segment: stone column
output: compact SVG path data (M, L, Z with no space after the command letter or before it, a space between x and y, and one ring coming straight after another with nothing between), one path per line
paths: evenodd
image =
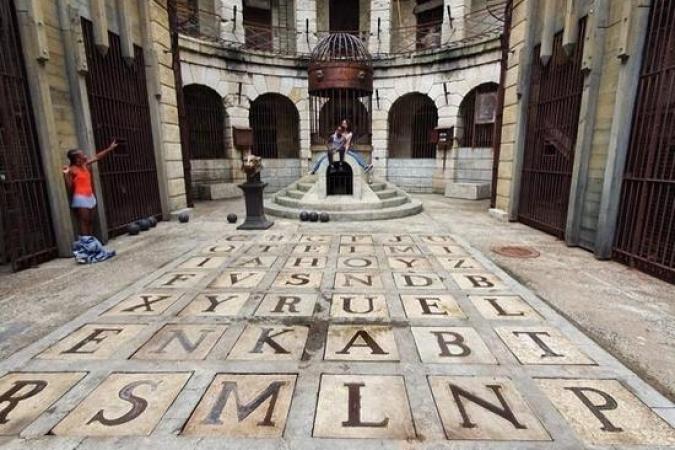
M370 29L369 50L371 54L386 53L390 53L390 38L391 16L391 2L387 0L371 0L370 13Z
M317 33L317 19L316 0L297 0L296 7L297 47L296 48L298 53L310 53L316 44L317 40L316 31Z
M220 29L220 38L225 41L243 45L245 42L245 35L243 23L243 0L219 0L216 9L221 18Z
M444 0L443 11L442 36L441 43L444 45L450 42L461 40L464 36L464 16L470 9L470 4L471 0ZM450 10L451 17L448 16L448 7ZM469 7L464 5L469 3Z

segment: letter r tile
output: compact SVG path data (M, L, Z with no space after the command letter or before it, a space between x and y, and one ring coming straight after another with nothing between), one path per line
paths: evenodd
M675 444L675 430L622 384L618 380L606 379L564 379L540 378L535 381L565 419L582 439L585 444L592 446L610 446L617 445L622 448L633 445L641 445L662 446L672 448Z
M410 440L416 437L415 431L403 377L396 375L329 375L323 374L321 378L318 400L314 424L313 436L321 438L345 438Z
M82 372L18 372L7 374L0 378L0 435L13 435L18 434L60 398L86 375Z
M284 431L297 375L285 374L262 375L256 374L219 374L215 378L191 416L182 434L193 436L220 436L254 438L280 438Z
M550 440L549 435L509 379L504 377L430 376L429 382L447 439L467 440L527 441Z
M88 396L59 423L51 432L56 435L77 436L128 436L149 435L190 378L190 373L112 373Z

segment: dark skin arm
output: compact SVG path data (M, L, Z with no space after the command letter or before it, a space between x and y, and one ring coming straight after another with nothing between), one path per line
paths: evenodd
M118 143L115 139L107 148L100 151L96 152L96 155L92 158L88 159L87 164L88 165L90 165L99 161L103 159L112 151L120 145Z

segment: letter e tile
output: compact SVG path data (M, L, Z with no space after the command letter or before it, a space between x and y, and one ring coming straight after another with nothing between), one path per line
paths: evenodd
M88 324L78 329L36 357L40 359L96 359L125 358L126 355L117 355L118 349L147 327L143 325L132 325Z

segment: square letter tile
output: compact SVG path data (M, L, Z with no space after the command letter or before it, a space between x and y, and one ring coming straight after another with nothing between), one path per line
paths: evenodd
M407 290L415 289L426 290L432 290L445 289L445 286L439 276L433 273L393 273L394 281L398 289Z
M437 245L427 244L427 248L432 255L453 257L468 256L466 250L462 247L455 245Z
M494 295L494 296L484 295L486 296L468 296L483 317L489 320L539 320L540 316L521 298L515 295L505 296Z
M246 302L249 297L249 293L230 293L209 292L197 295L181 312L179 316L202 316L206 317L211 316L217 317L236 316Z
M411 327L421 361L425 363L456 364L497 364L496 360L479 335L473 328L467 327Z
M393 270L398 270L413 271L422 269L427 271L431 269L431 266L429 262L426 258L419 256L405 256L401 255L399 256L391 256L387 258L389 267Z
M441 295L410 295L402 294L400 297L404 307L406 314L408 318L436 318L440 319L451 318L459 318L463 319L466 317L461 310L456 300L453 296L447 294Z
M376 269L379 267L377 257L373 256L360 255L358 256L342 256L338 258L337 269Z
M227 258L219 256L197 256L189 259L179 266L184 269L216 269L223 265Z
M386 301L384 295L374 294L334 294L332 298L330 316L335 317L360 318L385 318L389 317Z
M487 272L471 272L469 273L452 273L451 275L460 288L464 290L472 290L477 292L494 290L505 289L505 285L499 278L492 274Z
M190 376L190 373L113 373L60 422L52 431L54 435L85 436L126 436L149 435L153 430L186 383Z
M62 359L66 360L77 359L116 359L127 357L116 353L120 348L144 329L146 325L128 325L88 324L78 329L36 357L42 359Z
M329 360L362 361L399 361L399 356L392 327L386 326L330 325L328 329L324 359Z
M485 267L480 264L473 258L467 256L461 257L456 257L436 256L439 263L444 269L453 272L457 272L467 270L480 271L484 271Z
M335 289L360 289L367 290L382 289L383 287L379 274L374 272L337 272L335 275L335 280L334 285Z
M267 272L259 272L247 270L243 270L235 271L231 271L225 272L216 278L210 285L211 288L255 288L262 280Z
M194 411L182 434L192 436L218 436L260 438L280 438L284 431L296 380L296 375L282 374L265 375L251 374L218 374Z
M276 256L260 256L247 255L237 258L230 266L236 268L261 269L271 268L277 258Z
M588 379L537 379L536 383L549 398L556 408L587 445L613 446L648 445L675 446L675 430L620 383L616 380Z
M549 435L509 379L502 377L430 376L429 380L434 398L447 438L450 439L515 441L550 440Z
M155 288L163 288L172 289L189 288L193 287L201 281L208 273L207 271L182 270L184 271L179 271L167 272L154 281L149 284L148 287Z
M162 314L168 308L176 302L181 296L177 294L152 292L143 292L138 294L134 294L128 297L101 315L104 316L115 315L150 316Z
M29 425L84 377L86 373L78 372L19 372L5 374L0 379L0 435L12 435L20 433L25 427Z
M301 360L308 333L308 327L304 326L260 325L248 325L237 341L227 359L236 360L267 360L271 361L286 360Z
M317 289L321 286L322 272L320 271L299 271L297 272L283 272L279 273L273 283L273 287L280 288L311 289Z
M266 294L263 300L259 306L255 314L256 316L271 317L308 317L313 315L317 298L317 294L299 294L290 293L288 294Z
M549 364L554 365L558 364L591 365L595 363L583 353L558 330L552 327L538 326L531 326L521 327L514 326L510 327L497 327L495 331L511 351L522 364Z
M326 258L319 256L290 256L287 260L284 266L287 269L324 269L326 266Z
M313 436L323 438L362 438L407 440L416 438L403 377L399 376L361 375L329 375L323 374L321 380Z
M145 344L139 349L133 357L135 359L166 360L200 360L204 359L225 331L226 326L204 324L200 325L168 324L162 328Z

